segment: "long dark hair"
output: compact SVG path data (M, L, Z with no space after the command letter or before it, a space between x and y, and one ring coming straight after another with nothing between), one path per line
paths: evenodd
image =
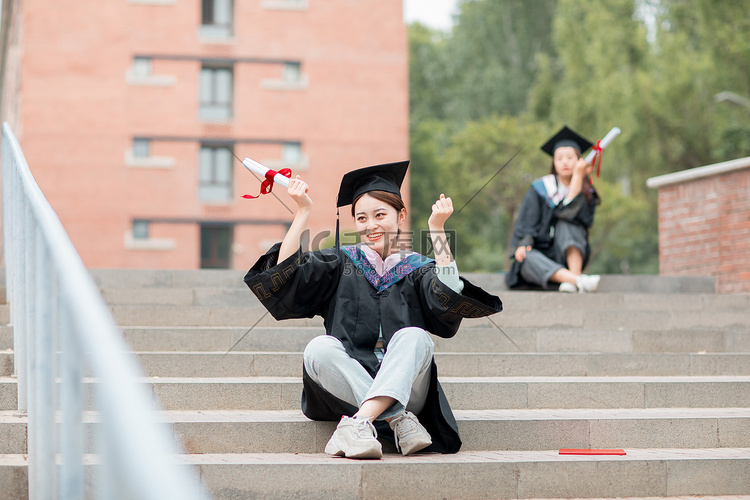
M586 175L583 180L582 185L581 191L589 204L590 203L596 194L596 202L598 205L601 201L598 194L593 186L590 175ZM553 158L550 170L550 174L555 175L557 180L557 174L555 168L554 162L554 158ZM578 153L578 158L580 158L582 154Z

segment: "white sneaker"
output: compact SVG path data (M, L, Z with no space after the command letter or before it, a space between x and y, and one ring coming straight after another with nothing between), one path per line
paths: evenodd
M338 456L344 456L348 458L377 459L382 458L382 445L377 439L377 432L373 425L369 419L359 419L351 417L343 416L334 433L328 442L325 448L325 453Z
M392 430L394 430L396 448L405 456L415 453L423 449L432 444L431 437L424 427L420 424L417 418L413 413L407 411L395 417L389 423Z
M559 286L559 291L561 292L570 293L574 293L578 291L578 289L576 285L571 283L566 282L562 282Z
M600 277L599 275L587 275L583 274L578 276L576 281L579 293L593 292L597 290L599 285Z

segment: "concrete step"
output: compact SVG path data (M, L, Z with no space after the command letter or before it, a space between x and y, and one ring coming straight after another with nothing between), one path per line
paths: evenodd
M715 294L658 294L618 292L587 294L567 294L529 291L525 292L511 291L503 291L499 293L506 310L600 310L645 311L667 310L676 311L747 311L750 307L750 294L719 295ZM101 289L104 298L110 305L160 305L218 307L251 307L260 304L248 288L217 288L200 286L179 288L163 287L129 288L107 288Z
M718 496L712 495L702 495L698 496L692 495L681 495L679 496L653 497L655 496L647 497L618 497L617 500L699 500L750 500L750 495L722 495ZM615 499L599 497L600 498L582 498L568 499L571 500L613 500ZM538 498L532 500L553 500L549 498Z
M750 353L736 354L689 354L683 353L665 354L541 353L518 354L508 353L460 353L438 352L435 356L440 376L496 377L501 376L688 376L741 375L750 376ZM302 366L302 354L298 352L234 352L143 352L137 353L142 368L146 375L154 377L238 377L273 376L290 377L301 376ZM0 375L10 375L10 371Z
M562 410L460 410L455 413L463 443L462 451L523 450L540 450L566 448L593 448L597 449L654 447L665 448L750 448L750 409L699 409ZM336 422L317 422L309 420L298 410L274 411L171 411L159 412L157 419L168 423L187 453L323 453L325 445L335 429ZM0 442L0 454L26 453L26 418L9 411L0 412L0 426L3 438ZM84 415L89 437L88 452L93 449L94 426L99 420L97 414L89 412ZM392 445L383 443L387 450L396 451Z
M7 454L23 454L27 453L27 432L28 420L26 416L19 414L14 410L8 409L0 410L0 456ZM1 480L0 484L4 484Z
M454 410L513 409L634 408L736 408L750 407L750 376L686 377L441 377L441 384ZM143 380L151 385L158 403L166 410L299 410L302 385L300 377L172 378L151 377ZM8 377L0 377L0 411L17 409L17 394L16 379ZM87 379L90 399L92 379Z
M199 467L201 476L216 500L243 498L417 498L424 499L463 498L556 498L610 496L662 496L687 494L718 495L738 495L746 493L750 468L750 448L731 449L627 449L625 456L584 457L558 454L558 450L465 452L452 455L417 455L408 457L392 454L376 461L358 461L316 454L196 454L183 456L185 462Z
M502 328L511 327L573 327L589 330L679 329L705 327L720 328L735 327L750 328L750 315L745 311L671 311L663 310L634 312L630 311L598 309L557 310L543 309L543 315L537 310L529 310L506 308L502 313L495 315L490 319L484 318L465 320L465 327L498 325ZM285 320L278 323L260 304L243 307L152 305L114 305L110 307L115 320L119 325L128 326L243 326L248 328L253 325L262 326L322 326L322 318Z
M132 269L90 269L91 274L97 284L102 288L186 287L197 287L246 288L243 280L246 270L154 270ZM598 289L602 292L617 291L651 293L716 293L716 277L672 277L652 275L603 275ZM505 291L504 273L462 273L462 276L487 290Z
M107 269L88 269L96 284L101 288L109 288L130 289L158 287L163 288L179 288L204 287L229 288L247 288L243 281L246 271L236 270L181 269L176 270L164 269Z
M17 409L18 407L17 381L15 377L2 376L0 379L0 411L12 411Z
M9 351L0 351L0 377L13 375L14 361L14 356L12 351L8 350Z
M235 500L241 498L385 499L394 498L442 499L447 498L477 499L496 498L634 498L685 499L689 495L700 495L704 499L715 498L745 500L750 468L750 449L626 449L626 456L594 456L559 455L558 450L462 452L454 455L418 455L403 457L397 454L386 454L382 460L354 460L317 454L193 454L180 456L180 460L199 474L215 500ZM27 461L23 455L0 455L0 480L9 499L27 498ZM87 456L86 461L90 463L96 459Z
M28 457L24 454L0 454L0 485L2 485L2 492L3 498L10 500L28 500L29 496L28 487Z
M468 321L452 339L443 339L434 337L436 352L504 352L508 353L561 352L650 353L670 352L681 353L750 353L750 328L703 328L660 330L587 330L565 327L533 328L520 327L470 326ZM301 352L312 338L325 332L322 326L289 326L285 323L276 323L283 326L230 327L137 327L122 327L124 338L133 351L204 351L225 352L230 351Z
M0 326L0 350L13 350L13 326L6 326L2 325L4 326Z
M314 337L324 333L323 327L292 327L286 328L257 326L251 329L247 327L180 327L164 326L148 327L124 326L122 330L124 338L133 351L209 351L226 352L231 348L236 351L302 352L309 341Z
M448 399L455 410L508 409L600 408L645 408L702 407L731 408L750 407L750 377L549 377L441 377L441 383ZM302 382L299 377L256 377L252 378L152 378L148 380L153 386L157 399L165 410L215 410L224 409L291 410L299 408Z
M463 443L462 451L521 450L540 450L566 448L637 448L641 447L664 448L750 448L750 410L746 409L710 409L569 410L460 410L455 413ZM264 412L253 411L187 412L163 412L163 418L172 425L178 438L188 453L322 453L336 426L336 422L316 422L308 420L299 410ZM391 451L396 450L386 443Z

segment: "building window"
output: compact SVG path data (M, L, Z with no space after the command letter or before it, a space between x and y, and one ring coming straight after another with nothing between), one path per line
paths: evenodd
M151 221L140 219L133 219L130 228L126 231L124 237L124 247L129 250L164 251L171 251L176 249L176 244L175 240L167 238L155 238L151 237Z
M297 142L288 142L283 144L282 151L282 161L284 164L297 165L302 162L302 158L301 143Z
M261 0L261 8L272 10L307 10L309 6L309 0Z
M176 77L172 75L162 75L154 74L153 61L151 57L134 56L133 60L126 73L126 77L129 84L141 86L173 86L176 82Z
M134 57L131 68L131 75L135 78L149 78L152 74L152 62L151 58L145 57Z
M132 235L134 239L139 240L144 240L149 238L150 225L149 221L143 220L133 220L132 225Z
M267 167L277 171L284 168L289 168L296 172L307 170L309 161L302 148L302 143L295 141L288 141L281 145L280 157L272 158L264 158L262 163Z
M206 269L227 269L231 267L231 249L233 241L233 228L231 225L209 224L202 224L200 228L201 248L201 258L200 267Z
M300 63L294 63L288 62L284 64L283 75L283 80L288 83L299 83L302 79L301 67Z
M202 21L200 35L211 38L228 38L232 36L232 25L233 9L232 0L202 0Z
M125 151L125 164L127 167L140 168L174 168L176 164L175 158L166 156L153 156L152 151L152 140L147 138L138 137L134 137L130 148Z
M174 5L177 0L128 0L128 3L134 4L153 5Z
M151 141L148 139L137 138L133 139L132 152L134 158L148 158L151 156L150 151Z
M200 148L199 167L199 177L200 181L199 194L200 201L211 202L224 202L231 199L233 190L232 187L233 157L231 149L227 146L204 146Z
M302 71L302 66L300 62L292 61L284 62L281 72L280 78L268 78L261 81L261 87L270 90L288 90L297 91L306 90L309 85L308 77Z
M232 114L233 72L232 68L220 67L204 67L201 69L200 78L200 118L204 120L222 121L230 119Z

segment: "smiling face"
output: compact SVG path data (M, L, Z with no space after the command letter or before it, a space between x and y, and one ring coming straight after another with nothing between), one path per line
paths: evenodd
M560 179L567 184L570 180L573 174L574 167L579 157L578 151L572 147L559 147L554 151L553 162L555 171Z
M383 259L389 255L396 252L400 249L397 244L397 236L400 230L404 228L406 223L406 211L403 207L400 211L387 202L376 199L368 194L363 194L356 202L354 208L355 225L363 243L379 253Z

